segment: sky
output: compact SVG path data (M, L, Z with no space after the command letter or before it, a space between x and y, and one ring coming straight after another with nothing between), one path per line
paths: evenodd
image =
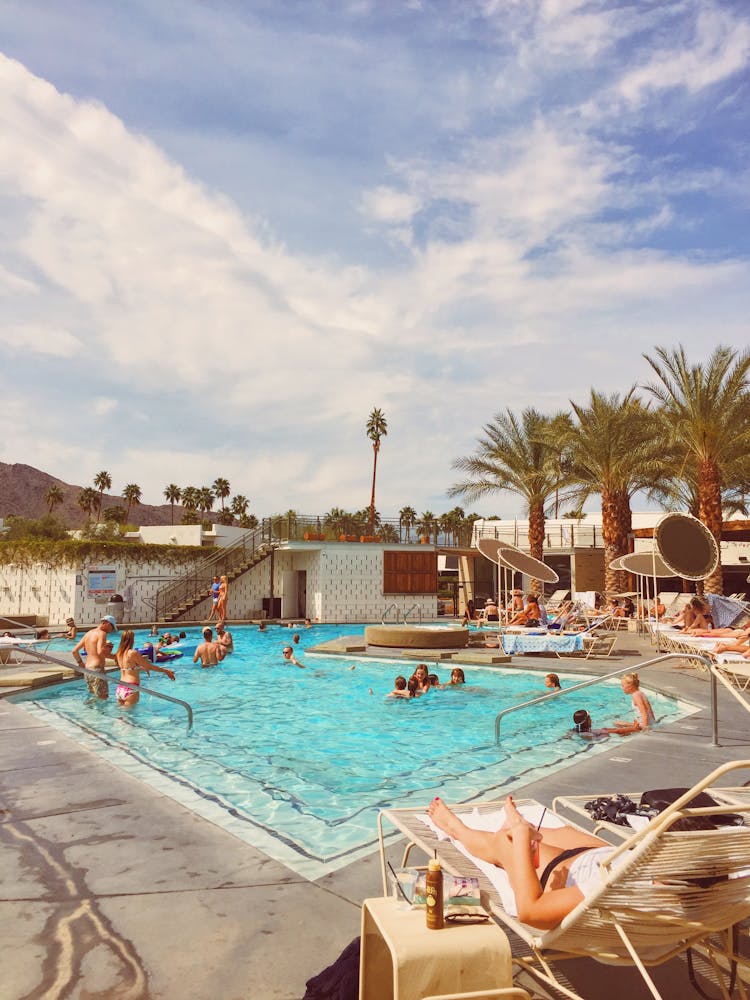
M0 27L0 461L29 464L69 482L88 485L100 469L111 473L114 493L135 481L147 503L161 503L166 484L204 486L223 476L259 517L293 508L308 515L369 505L373 454L364 429L372 407L381 407L389 423L378 461L377 508L387 518L406 505L439 514L461 502L446 493L459 478L454 459L473 453L484 425L503 409L555 412L598 392L623 392L651 375L643 354L683 344L690 360L701 361L720 343L743 349L750 341L750 6L743 0L200 0L3 0ZM524 515L519 498L501 493L465 509L511 517Z

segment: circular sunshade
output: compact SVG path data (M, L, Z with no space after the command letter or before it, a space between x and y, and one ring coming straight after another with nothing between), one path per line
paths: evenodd
M501 566L527 575L544 583L557 583L560 577L546 564L509 543L491 539L479 539L477 546L478 550L487 558Z
M543 562L513 546L501 543L498 550L498 563L504 565L513 570L520 572L544 583L556 583L559 579L558 574Z
M689 514L674 512L663 516L654 528L654 543L657 551L667 566L673 571L674 575L690 580L703 580L717 568L719 558L718 547L713 535L703 523Z
M621 563L623 556L619 556L612 560L609 565L610 569L617 571L623 570L624 568Z
M671 577L677 575L670 566L665 563L658 552L650 552L642 551L629 554L619 557L620 568L637 575L644 576Z

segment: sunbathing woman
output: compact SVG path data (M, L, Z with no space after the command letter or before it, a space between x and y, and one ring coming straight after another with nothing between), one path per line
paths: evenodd
M145 670L148 674L152 670L165 674L174 682L175 674L170 670L152 663L138 651L134 649L134 632L130 628L122 632L120 644L115 656L116 661L120 669L120 680L136 685L140 685L140 671ZM132 708L139 702L139 691L123 684L118 684L116 691L117 702L121 707Z
M509 795L505 804L506 820L496 832L477 831L468 827L438 797L431 802L427 811L436 826L453 838L459 840L470 853L505 870L515 897L518 917L521 921L539 929L549 929L557 926L584 898L586 887L599 881L598 863L606 859L615 848L598 838L567 826L536 829L520 816L512 799Z

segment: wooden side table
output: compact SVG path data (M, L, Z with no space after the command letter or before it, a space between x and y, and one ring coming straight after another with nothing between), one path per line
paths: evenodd
M414 910L392 896L365 899L362 909L359 1000L419 1000L432 994L473 991L512 986L512 962L510 945L504 931L493 922L474 924L450 924L438 931L426 929L424 910Z

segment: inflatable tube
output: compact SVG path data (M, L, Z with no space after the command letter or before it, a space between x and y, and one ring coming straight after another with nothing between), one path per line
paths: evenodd
M179 650L164 649L156 653L156 662L160 663L167 662L183 657L183 652Z
M396 625L376 625L365 627L365 640L368 645L384 647L398 647L418 649L457 648L467 647L468 641L468 629L459 628L436 628Z

